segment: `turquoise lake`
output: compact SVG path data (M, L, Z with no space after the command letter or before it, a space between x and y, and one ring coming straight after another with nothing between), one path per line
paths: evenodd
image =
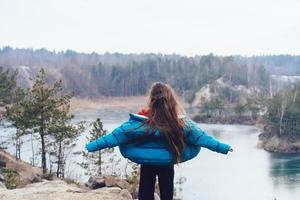
M258 148L257 147L259 130L255 127L251 126L231 125L205 124L198 124L201 128L221 141L230 144L234 148L234 152L227 155L218 154L202 147L199 156L192 160L176 166L176 174L175 181L182 180L182 184L176 184L176 191L178 196L185 200L288 200L300 200L300 154L295 154L287 155L270 153ZM110 132L121 123L128 119L128 113L135 110L113 109L99 109L97 110L75 110L76 117L73 122L84 120L88 123L99 117L103 120L105 128ZM75 156L71 156L66 168L66 173L71 177L86 181L88 177L84 175L83 171L76 164L80 159ZM29 162L31 154L31 146L28 142L24 144L21 157ZM86 142L85 138L88 131L79 138L76 148L72 151L82 150ZM7 139L14 130L1 127L0 132L1 140ZM121 174L126 161L116 150L116 157L121 159ZM15 152L11 144L8 149L11 153Z

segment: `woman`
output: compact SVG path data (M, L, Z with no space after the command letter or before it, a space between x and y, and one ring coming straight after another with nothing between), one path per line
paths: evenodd
M172 88L168 85L161 82L157 82L152 85L149 93L148 104L148 108L141 111L137 114L130 113L130 120L124 123L109 134L87 144L86 148L91 152L119 145L121 154L126 158L141 165L139 192L139 200L153 200L156 177L158 178L161 200L172 200L174 187L174 164L184 162L193 158L199 153L202 146L216 152L226 154L230 151L233 151L231 147L218 141L201 130L197 124L184 115L184 111L178 102Z

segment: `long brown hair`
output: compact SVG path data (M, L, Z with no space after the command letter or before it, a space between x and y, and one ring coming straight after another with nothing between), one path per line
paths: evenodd
M182 153L185 146L184 135L184 131L183 129L184 125L184 121L178 117L180 114L184 114L184 110L178 101L176 95L171 86L167 84L160 82L156 82L152 84L150 89L148 101L148 106L149 110L148 115L147 113L148 118L146 122L151 128L158 128L159 130L164 136L173 154L173 160L176 164L180 162Z

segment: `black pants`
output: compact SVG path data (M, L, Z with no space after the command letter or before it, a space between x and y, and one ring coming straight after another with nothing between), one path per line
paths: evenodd
M158 180L161 200L173 200L174 180L174 166L172 165L165 166L145 165L141 165L140 179L139 192L139 200L154 200L155 182L156 184L156 176L158 176Z

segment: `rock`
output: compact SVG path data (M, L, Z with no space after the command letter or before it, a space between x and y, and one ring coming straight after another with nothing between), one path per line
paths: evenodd
M110 187L111 187L115 186L117 181L115 177L108 175L109 176L104 176L105 184L105 186Z
M116 185L114 186L121 187L119 188L124 189L131 190L131 186L126 180L120 179L116 181Z
M117 187L112 187L110 188L106 188L110 193L119 194L121 191L121 189Z
M66 192L79 193L83 193L88 192L86 190L79 188L74 188L70 189L67 189Z
M20 200L18 199L27 200L54 200L52 199L59 200L81 200L85 199L92 200L97 200L101 199L106 200L133 200L129 192L123 189L116 187L105 187L94 190L84 190L79 188L74 184L68 184L63 181L59 180L54 181L45 181L37 183L30 184L23 188L12 190L1 190L0 195L0 200L7 200L5 199L14 200Z
M28 179L30 183L34 183L41 182L42 181L42 177L38 174L34 173L30 173L30 176L29 174Z
M108 193L114 194L119 196L118 200L119 199L127 199L125 200L129 199L131 200L132 198L132 197L129 191L125 189L122 189L118 187L103 187L105 188L101 188L93 191L95 191L95 193L100 194L98 193L103 193L104 190Z
M105 184L106 187L118 187L122 189L126 189L130 191L132 190L131 186L126 180L118 178L111 176L104 176Z
M96 189L101 188L106 186L106 183L104 178L97 176L91 176L89 179L87 184L86 184L89 188L94 189Z
M120 196L126 199L132 199L132 196L128 190L124 189L122 191L121 189Z
M79 182L79 184L77 184L78 187L84 190L91 190L91 188L90 188L88 183L83 183Z

